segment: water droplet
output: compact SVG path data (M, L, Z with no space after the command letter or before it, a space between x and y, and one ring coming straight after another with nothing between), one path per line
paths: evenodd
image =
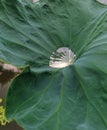
M38 0L32 0L33 3L40 1Z
M107 0L95 0L98 2L102 4L107 5Z
M49 66L53 68L62 68L67 66L71 64L73 64L74 60L76 56L71 50L72 49L70 49L66 47L60 47L62 48L58 48L55 53L54 51L50 57Z

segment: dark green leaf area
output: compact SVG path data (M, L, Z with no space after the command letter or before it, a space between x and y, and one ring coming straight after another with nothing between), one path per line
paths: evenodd
M6 111L8 119L12 120L14 118L20 124L25 128L28 130L32 130L37 129L35 130L40 130L44 129L45 130L49 129L56 130L60 130L69 129L72 125L71 121L73 112L77 110L76 104L81 105L79 102L78 97L79 95L82 99L82 92L78 90L78 83L74 83L75 79L76 78L72 75L72 71L69 67L67 71L65 71L65 70L55 74L56 75L45 73L41 75L33 75L29 73L23 74L16 78L13 83L12 83L8 93L7 103L6 104L7 108ZM78 121L81 119L75 119L75 117L74 116L74 120ZM69 79L72 82L68 82Z
M71 66L68 67L59 71L59 72L52 74L48 73L44 73L39 75L34 75L30 73L26 73L19 76L15 79L13 83L12 83L7 96L6 107L7 107L6 112L7 118L10 120L15 119L21 126L27 130L66 130L102 130L100 129L106 130L107 128L107 112L106 114L107 106L107 98L106 93L107 95L106 83L107 85L106 75L100 73L91 69L88 69L78 65L78 66L72 68Z

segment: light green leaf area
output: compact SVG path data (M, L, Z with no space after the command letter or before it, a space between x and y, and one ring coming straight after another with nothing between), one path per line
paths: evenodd
M39 2L31 4L31 2L22 0L1 0L0 3L0 60L9 63L18 67L24 67L25 71L16 77L11 84L7 94L6 103L6 115L8 120L16 120L18 124L22 126L26 130L107 130L107 6L101 4L95 0L40 0ZM51 55L53 51L57 51L56 50L61 47L68 47L76 54L76 58L74 64L62 69L53 69L49 67L49 60ZM26 71L26 66L29 69Z

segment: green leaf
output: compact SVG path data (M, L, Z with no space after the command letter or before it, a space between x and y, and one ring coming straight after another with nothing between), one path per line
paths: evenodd
M9 121L15 119L24 129L29 130L107 130L107 79L107 11L107 7L94 0L65 0L41 0L37 3L33 4L28 1L15 0L1 0L0 3L0 57L1 61L12 64L18 67L23 67L28 70L23 72L15 78L11 84L7 94L6 103L6 115ZM60 69L53 69L49 67L49 60L52 53L61 47L67 47L71 49L76 55L76 59L73 65Z

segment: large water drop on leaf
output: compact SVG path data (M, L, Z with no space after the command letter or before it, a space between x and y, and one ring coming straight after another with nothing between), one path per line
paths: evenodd
M102 4L107 5L107 0L95 0Z
M58 48L55 53L54 51L50 57L49 66L53 68L62 68L67 66L73 63L74 61L75 56L77 56L71 51L72 50L66 47L60 47L62 48Z
M33 3L40 1L38 0L32 0Z

